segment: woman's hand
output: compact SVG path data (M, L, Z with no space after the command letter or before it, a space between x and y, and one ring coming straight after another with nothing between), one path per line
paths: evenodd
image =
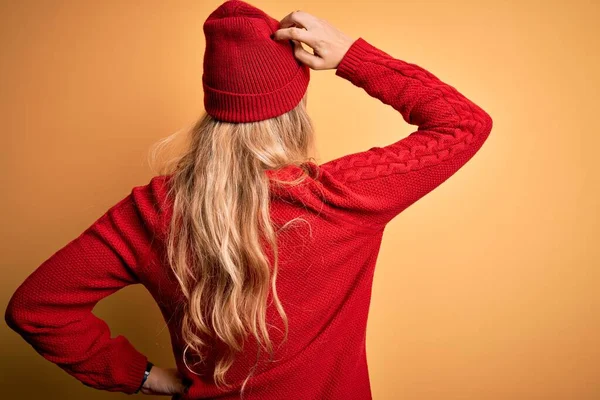
M141 393L151 395L169 395L182 394L186 392L188 388L184 383L181 375L176 368L162 368L154 365L151 370L146 381L140 390Z
M294 44L294 51L296 58L311 68L316 70L335 69L339 64L346 53L354 41L354 40L340 31L324 20L316 17L306 12L298 10L289 14L280 21L280 28L272 36L274 40L291 40ZM313 49L314 55L304 49L301 43L305 43Z

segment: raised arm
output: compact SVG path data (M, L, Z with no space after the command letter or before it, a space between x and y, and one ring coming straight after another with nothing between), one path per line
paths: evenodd
M492 128L491 116L456 90L420 66L395 58L360 37L355 41L326 21L299 9L282 18L281 28L272 35L277 40L291 40L296 44L294 51L297 58L315 70L335 69L337 75L364 89L369 95L395 108L409 124L418 125L418 129L406 137L384 147L372 147L368 150L347 155L320 165L322 181L329 190L325 199L335 212L344 214L358 224L381 228L402 211L441 184L457 171L481 148ZM301 43L305 43L313 49L313 53L304 50Z
M462 167L481 148L492 128L491 116L460 93L453 87L441 81L430 72L414 64L397 59L374 46L362 38L358 38L348 49L336 70L337 75L364 89L369 95L396 109L409 124L418 125L418 129L406 137L384 147L373 147L365 151L347 155L320 165L325 179L338 186L337 197L332 199L336 206L360 219L362 223L382 227L402 211L445 181Z

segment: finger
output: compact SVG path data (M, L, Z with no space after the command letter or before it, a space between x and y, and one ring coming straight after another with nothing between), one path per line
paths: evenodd
M288 28L280 29L274 32L273 37L276 40L294 40L304 42L312 48L316 47L316 41L312 33L304 29L296 27L290 27Z
M285 28L293 26L298 25L307 29L313 26L316 19L314 16L306 12L300 10L296 10L289 14L284 17L280 22L280 28Z
M299 41L293 40L294 46L294 53L297 58L302 62L310 67L314 69L318 69L322 67L324 61L320 58L312 54L304 49Z

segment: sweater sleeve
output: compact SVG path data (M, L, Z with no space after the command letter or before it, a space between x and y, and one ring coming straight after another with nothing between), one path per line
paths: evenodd
M466 163L480 148L489 135L492 127L492 119L487 113L452 87L421 67L395 58L377 48L362 38L358 38L347 51L336 70L336 75L348 80L354 85L362 88L371 96L392 107L400 113L407 123L418 126L417 130L404 138L383 147L373 147L365 151L347 155L320 165L321 171L338 187L335 192L337 207L354 216L354 220L366 225L383 226L402 211L445 181Z
M111 208L82 233L53 254L28 276L12 295L5 312L5 320L8 326L18 333L41 355L86 385L97 389L130 394L135 392L141 384L148 358L131 344L127 338L121 335L112 338L107 323L93 314L92 309L103 298L126 286L140 282L135 272L137 253L136 248L145 240L130 194Z

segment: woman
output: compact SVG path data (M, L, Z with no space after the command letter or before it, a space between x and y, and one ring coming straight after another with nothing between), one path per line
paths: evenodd
M323 20L303 11L292 12L279 22L245 1L226 1L209 16L204 25L206 40L203 80L206 112L193 127L188 148L146 185L136 187L80 235L50 257L27 278L12 297L5 313L6 322L40 353L86 385L108 391L169 395L183 399L219 398L278 399L371 399L365 337L373 272L384 228L394 217L449 178L474 156L489 136L493 121L485 111L423 68L395 58L361 38L352 39ZM418 129L408 136L386 146L372 148L318 165L314 160L313 126L306 110L306 92L311 70L336 69L335 73L395 110ZM107 324L91 313L96 302L125 286L141 282L157 301L168 325L177 368L162 368L154 365L123 336L111 337ZM312 48L314 55L304 49L301 42Z

